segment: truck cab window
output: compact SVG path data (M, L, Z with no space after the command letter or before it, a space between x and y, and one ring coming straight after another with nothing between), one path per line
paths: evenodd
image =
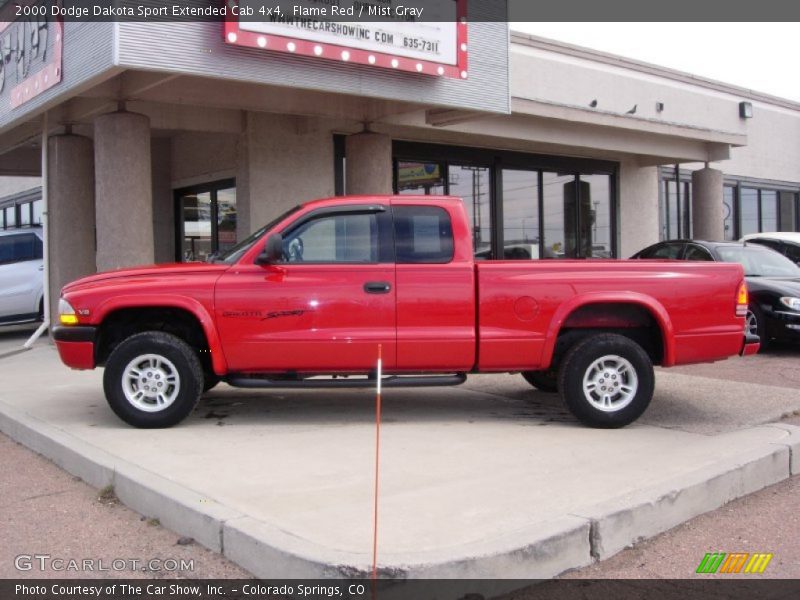
M403 264L426 263L447 263L452 260L454 249L452 227L449 214L443 208L430 206L396 206L393 210L394 222L396 262Z
M284 235L283 242L284 263L378 263L378 230L376 213L354 213L322 216L305 222Z

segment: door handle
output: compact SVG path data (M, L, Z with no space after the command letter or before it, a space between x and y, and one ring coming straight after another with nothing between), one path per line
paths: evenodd
M374 282L368 282L364 284L363 288L366 293L375 294L381 294L388 293L391 289L391 285L387 282L379 281Z

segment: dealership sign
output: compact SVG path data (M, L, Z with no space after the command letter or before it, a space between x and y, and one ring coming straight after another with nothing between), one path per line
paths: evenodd
M467 29L465 0L426 0L422 7L413 7L408 0L326 0L298 0L286 5L240 0L228 0L228 15L225 25L225 39L228 44L398 70L436 76L467 79Z
M9 21L0 21L0 97L8 95L11 107L16 108L60 82L62 77L63 23L60 18L47 15L49 3L42 1L23 0L12 5L6 5L3 15Z

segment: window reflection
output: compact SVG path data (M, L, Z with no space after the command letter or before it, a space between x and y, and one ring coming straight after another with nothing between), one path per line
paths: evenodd
M534 259L539 258L540 235L539 230L539 194L538 171L527 171L504 169L502 173L503 191L503 209L504 259Z
M396 191L402 194L447 194L463 199L472 236L476 259L498 258L508 260L551 258L614 257L612 174L582 173L578 171L545 171L514 163L514 167L496 168L502 185L494 197L493 167L467 165L433 161L397 160L395 173ZM502 256L496 256L497 248L493 249L493 237L502 234ZM503 203L496 208L501 216L501 223L493 223L494 203Z
M476 258L487 258L491 250L491 227L490 204L490 170L486 167L478 167L450 165L449 170L449 194L463 199L473 236L473 245Z
M445 166L435 162L398 161L396 169L397 188L399 194L440 195L445 195L444 177Z
M734 228L734 210L735 188L729 186L725 186L723 192L723 211L724 241L730 241L735 240L736 236Z
M740 225L740 231L741 235L746 235L750 233L755 233L759 231L758 206L758 190L750 188L741 188L741 197L740 210L741 214Z
M583 247L581 255L585 257L608 258L612 256L611 198L610 175L581 175L581 243Z
M761 190L761 227L760 231L765 231L769 232L778 230L778 215L777 192L769 190Z
M565 220L565 205L571 198L574 202L575 177L571 174L562 174L551 172L543 172L543 211L544 235L543 258L571 258L575 257L574 233L570 232Z

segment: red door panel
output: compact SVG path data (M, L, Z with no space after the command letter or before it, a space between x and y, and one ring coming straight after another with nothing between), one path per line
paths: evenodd
M385 369L395 368L396 360L395 318L395 278L393 265L287 265L263 267L255 265L224 275L218 282L216 292L217 303L216 318L230 370L236 372L272 372L299 369L305 372L365 372L376 366L379 343L382 347ZM364 289L368 283L389 285L388 292L370 293Z

